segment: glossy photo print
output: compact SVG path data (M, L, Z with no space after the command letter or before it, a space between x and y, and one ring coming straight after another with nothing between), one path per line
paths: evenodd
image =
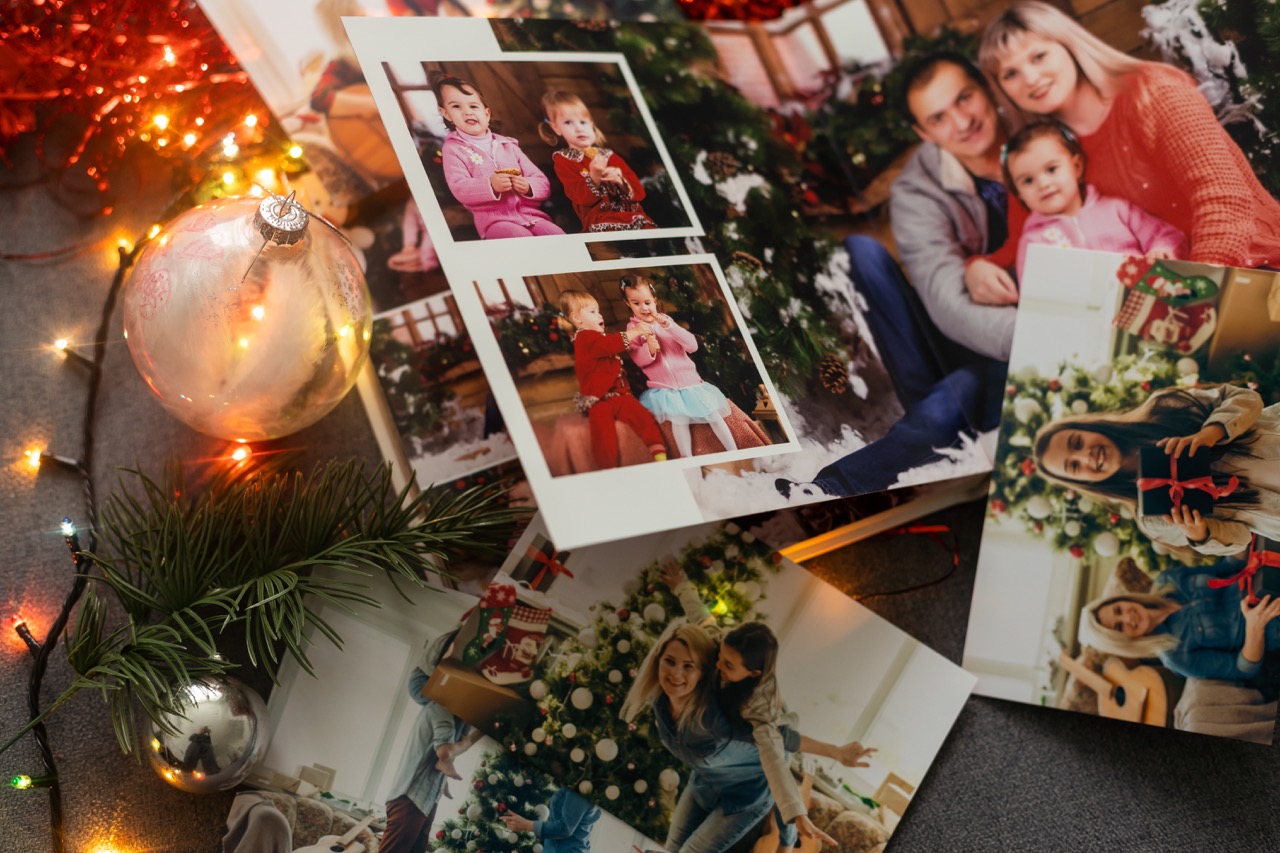
M457 637L432 674L426 693L522 758L661 843L660 849L769 849L815 843L850 853L888 841L968 695L971 676L781 556L749 529L730 522L574 550L560 549L535 519L498 576L460 626Z
M1280 684L1280 607L1276 586L1280 529L1280 453L1280 306L1277 273L1136 256L1034 247L1029 254L964 659L985 695L1202 733L1271 743Z

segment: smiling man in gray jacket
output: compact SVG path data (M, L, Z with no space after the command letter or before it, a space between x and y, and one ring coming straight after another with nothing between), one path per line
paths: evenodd
M1001 181L1000 151L1007 134L982 74L959 54L939 53L913 61L904 76L899 105L923 142L892 186L889 218L907 276L881 243L868 235L853 235L846 240L855 287L867 302L866 318L906 413L882 438L822 468L808 484L779 478L775 484L784 497L799 492L847 496L889 488L908 470L942 458L963 432L987 431L998 425L1018 298L1018 287L1008 272L984 260L966 260L998 249L1007 239L1008 196Z

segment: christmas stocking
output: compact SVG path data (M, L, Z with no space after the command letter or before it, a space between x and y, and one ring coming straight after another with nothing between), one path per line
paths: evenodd
M1166 346L1183 355L1192 354L1207 342L1216 328L1216 309L1211 305L1202 304L1176 308L1152 295L1133 289L1128 295L1113 321L1113 325L1142 339Z
M551 608L538 608L520 604L516 604L507 623L502 650L487 661L482 669L482 674L491 682L501 685L521 683L532 679L532 665L536 659L545 639L552 612Z
M516 589L513 585L491 584L477 605L479 616L476 633L465 646L463 652L463 662L469 666L474 666L482 661L494 651L503 635L516 602Z
M1122 263L1117 272L1119 280L1126 288L1152 296L1174 307L1181 307L1210 299L1217 295L1219 289L1217 284L1207 277L1198 275L1182 276L1167 267L1159 261L1152 263L1141 257L1130 256Z

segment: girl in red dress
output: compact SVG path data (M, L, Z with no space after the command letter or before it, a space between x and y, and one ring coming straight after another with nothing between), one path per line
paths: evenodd
M639 178L618 154L604 147L605 136L595 125L585 104L577 95L562 91L550 91L541 100L547 118L539 127L539 135L550 145L564 144L552 155L555 171L582 224L584 233L647 229L658 227L639 205L646 195Z

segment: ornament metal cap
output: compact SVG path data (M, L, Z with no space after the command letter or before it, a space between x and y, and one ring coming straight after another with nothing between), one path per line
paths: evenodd
M271 194L261 202L254 216L254 227L264 239L280 245L291 245L303 239L310 217L307 211L295 200L296 192L291 192L288 197Z

